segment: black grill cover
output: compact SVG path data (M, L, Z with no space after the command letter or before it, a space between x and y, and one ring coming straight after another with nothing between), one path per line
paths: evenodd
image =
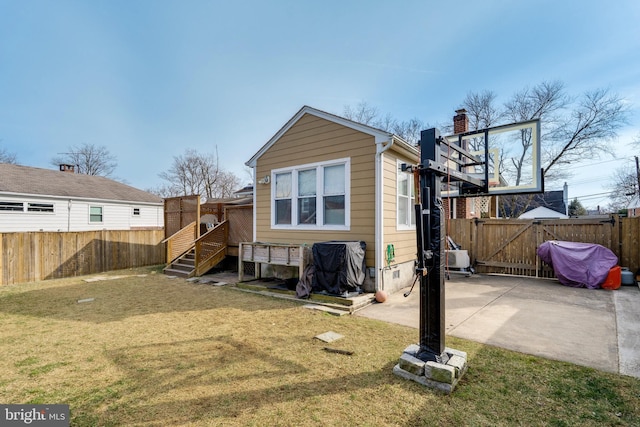
M365 275L365 255L366 245L364 241L349 242L341 241L332 241L313 244L312 248L315 267L315 273L313 277L313 292L320 292L325 291L331 294L341 294L356 291L364 283Z

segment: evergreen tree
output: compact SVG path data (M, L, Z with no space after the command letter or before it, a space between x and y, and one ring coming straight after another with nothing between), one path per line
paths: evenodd
M568 209L569 216L580 216L587 215L587 211L586 210L577 198L574 198L570 203Z

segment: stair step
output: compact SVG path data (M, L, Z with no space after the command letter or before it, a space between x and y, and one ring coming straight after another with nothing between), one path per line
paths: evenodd
M185 264L179 263L173 263L168 267L175 270L185 271L190 272L194 270L194 266L192 265Z
M170 268L166 268L165 270L164 268L164 274L172 276L182 277L185 278L189 277L189 272L181 270L178 270Z

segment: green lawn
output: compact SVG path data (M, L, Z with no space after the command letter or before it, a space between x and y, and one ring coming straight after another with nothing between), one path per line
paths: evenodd
M302 308L300 304L243 292L233 288L189 283L181 279L169 279L151 268L108 273L127 277L88 283L77 278L0 287L0 373L0 401L4 403L69 403L73 426L253 425L258 426L402 426L415 425L490 426L535 425L567 426L640 425L640 380L513 352L447 336L447 345L468 353L469 369L452 395L442 395L394 375L392 370L405 346L418 341L418 330L354 316L338 317ZM323 351L326 344L312 337L329 330L345 336L328 346L354 352L353 356Z

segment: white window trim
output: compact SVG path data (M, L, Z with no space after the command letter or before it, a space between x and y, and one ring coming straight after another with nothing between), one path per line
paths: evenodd
M23 202L18 202L11 200L4 200L0 203L5 204L9 204L14 205L21 204L23 209L19 210L10 209L4 210L0 210L0 213L4 214L8 213L19 214L26 212L25 209L25 203ZM13 206L16 207L18 206Z
M26 212L31 213L29 214L44 215L54 215L56 211L55 208L55 204L53 203L30 202L27 202L26 205ZM34 208L38 209L33 205L42 205L41 208L46 207L51 207L51 211L46 211L32 210L29 208Z
M331 231L350 231L350 204L351 200L350 191L351 178L350 169L350 158L342 158L328 161L318 162L299 165L292 167L273 169L271 172L271 228L282 230L308 230ZM325 195L320 190L324 188L324 174L320 172L326 166L344 165L345 169L345 225L322 225L323 217L324 213L323 210L322 197ZM317 224L298 224L292 223L298 219L298 205L297 201L298 185L297 172L316 168L319 171L316 175L317 179L316 183L318 190L316 194L317 200L316 204L317 216ZM281 174L284 173L291 173L292 186L291 193L291 212L292 224L276 224L275 189L275 182L276 174Z
M401 165L406 162L398 159L396 162L396 224L396 230L399 231L415 230L416 226L415 223L409 225L405 224L401 224L399 221L400 217L399 212L400 200L401 196L398 190L399 183L398 176L402 173L407 175L408 183L408 187L409 195L411 194L412 188L414 186L413 179L413 174L401 171ZM407 213L410 219L412 214L415 209L415 195L412 203L412 198L409 196L409 204Z
M103 224L104 222L104 214L105 216L104 210L104 206L100 205L91 205L91 203L88 207L88 223L91 224ZM101 208L101 221L91 221L91 208L93 207L97 207Z

